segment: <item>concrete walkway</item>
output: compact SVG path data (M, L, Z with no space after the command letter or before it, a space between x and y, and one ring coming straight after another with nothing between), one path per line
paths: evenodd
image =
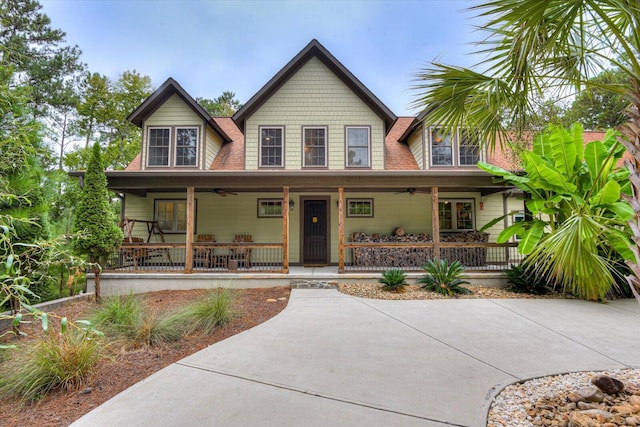
M74 426L447 426L483 426L491 397L507 384L533 377L572 371L640 367L640 305L634 300L622 300L601 304L572 300L465 300L393 301L354 298L331 290L309 290L295 289L285 311L263 324L216 344L162 370L123 392L77 421Z

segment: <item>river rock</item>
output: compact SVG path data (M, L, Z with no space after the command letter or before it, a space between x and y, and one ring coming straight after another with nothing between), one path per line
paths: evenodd
M603 392L612 395L616 394L620 392L624 389L624 383L618 379L605 375L598 375L591 379L592 384L596 386Z
M603 401L604 397L602 392L597 388L592 386L588 386L582 388L578 390L578 393L582 399L587 402L596 402L598 403Z

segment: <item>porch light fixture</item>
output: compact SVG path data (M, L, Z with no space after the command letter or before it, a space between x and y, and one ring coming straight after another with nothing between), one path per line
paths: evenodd
M293 210L295 206L295 202L292 200L290 200L288 206L289 204L289 210L292 211L293 211Z

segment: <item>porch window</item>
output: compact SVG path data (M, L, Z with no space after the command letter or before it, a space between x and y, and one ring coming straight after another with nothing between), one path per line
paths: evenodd
M306 167L327 167L327 131L326 127L303 127L303 165Z
M170 135L171 129L169 128L154 128L149 129L148 150L148 166L169 166Z
M478 138L471 132L465 129L461 129L452 133L445 133L443 129L435 127L431 128L430 137L430 146L431 166L453 166L464 167L475 166L480 159L480 146Z
M373 217L373 199L347 199L347 217Z
M283 213L282 204L282 199L258 199L258 218L265 217L267 218L272 217L282 217Z
M260 127L260 167L283 167L283 151L284 147L283 142L283 127Z
M439 202L438 208L440 228L441 231L471 231L475 229L474 206L474 200L462 200L444 199Z
M147 166L154 166L165 167L174 166L197 166L198 148L198 135L199 131L198 127L168 127L164 128L149 128L148 135Z
M365 126L346 127L346 135L347 167L370 167L370 128Z
M158 222L159 228L165 233L180 233L184 234L186 230L187 217L186 200L178 199L166 200L168 199L156 199L154 205L154 220ZM197 210L196 205L195 205L193 210Z

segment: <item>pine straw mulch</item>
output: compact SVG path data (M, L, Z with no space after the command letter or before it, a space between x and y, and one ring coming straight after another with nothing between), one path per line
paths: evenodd
M290 291L288 287L234 290L234 311L236 315L230 323L216 330L213 334L203 337L186 337L177 342L158 347L147 347L135 349L112 348L111 357L103 359L97 368L94 376L89 384L77 390L53 392L37 402L22 404L16 401L0 401L0 425L10 427L27 425L52 426L66 426L125 389L163 368L212 344L251 328L273 317L285 308L288 302ZM191 290L189 291L161 291L142 295L152 310L167 312L195 300L208 291ZM71 319L82 319L96 304L88 301L79 301L67 307L55 310L55 315L67 317ZM29 327L27 332L29 337L17 341L23 342L34 338L40 333L36 327Z

